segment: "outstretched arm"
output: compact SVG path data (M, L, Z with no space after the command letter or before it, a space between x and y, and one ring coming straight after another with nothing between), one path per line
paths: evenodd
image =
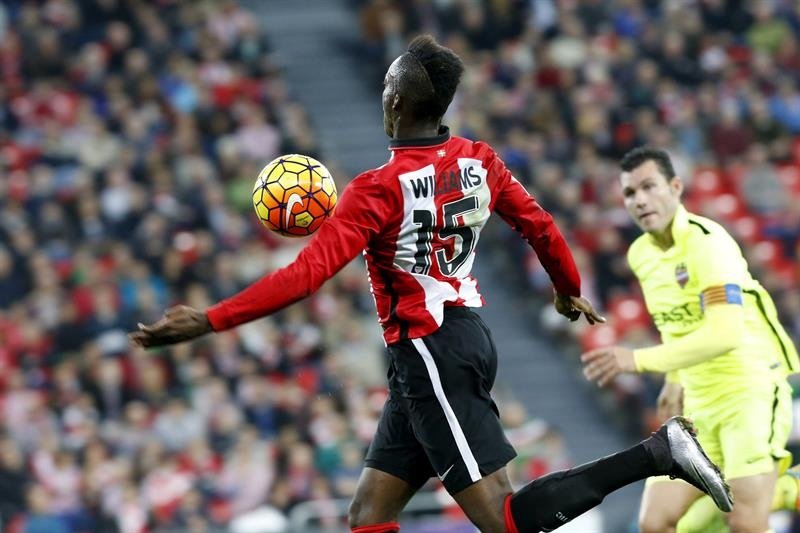
M626 372L668 372L692 366L729 352L740 344L744 327L744 313L741 303L741 289L733 285L731 300L725 300L726 296L717 296L718 300L708 305L701 326L687 335L669 343L663 343L652 347L634 350L616 346L595 349L582 355L581 359L584 365L584 374L587 379L598 382L601 387L613 380L616 375ZM724 293L725 288L709 288L706 294L715 294Z
M263 277L232 297L215 304L205 312L186 306L177 306L166 311L162 319L150 326L139 324L139 331L129 334L131 342L144 347L153 347L187 341L213 331L222 331L273 313L311 294L361 252L370 240L382 227L382 213L389 213L389 209L376 209L375 200L380 193L370 179L356 179L344 192L334 215L324 223L293 263Z
M710 305L705 314L703 325L691 333L672 342L633 351L637 371L668 372L700 363L726 353L738 347L743 336L744 312L741 304Z
M739 346L743 337L744 325L743 293L741 284L747 272L746 264L737 243L726 233L714 231L689 242L691 267L696 274L700 293L700 302L703 309L703 319L700 327L677 339L648 348L636 350L615 346L597 349L583 354L584 374L588 379L596 381L602 386L611 381L617 374L625 372L668 372L692 366L725 354Z

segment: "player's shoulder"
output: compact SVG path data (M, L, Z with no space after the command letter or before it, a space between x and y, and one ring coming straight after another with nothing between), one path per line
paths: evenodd
M360 173L353 178L346 184L342 193L342 200L347 201L351 201L357 198L373 198L375 199L387 196L384 193L386 186L385 182L378 168L366 170Z
M627 259L631 269L635 272L642 261L646 260L648 253L652 250L652 245L646 233L643 233L632 242L627 251Z
M357 175L350 181L349 185L353 186L368 185L373 185L379 182L383 174L381 171L386 165L368 170L362 172Z
M466 138L456 137L465 150L469 150L475 154L476 158L485 159L491 157L497 157L496 151L487 142L478 140L474 141Z
M695 259L698 264L704 267L712 263L716 264L721 261L727 264L739 264L737 258L744 258L739 244L721 224L709 218L689 213L688 218L689 222L688 227L684 234L682 246L685 254Z
M361 172L348 183L345 190L348 195L368 198L372 201L385 204L393 202L396 195L397 183L397 169L392 167L393 162L391 158L387 163L381 166Z
M480 166L487 170L494 169L491 173L489 181L497 182L497 177L503 175L503 172L498 172L498 168L504 169L505 165L497 151L487 142L479 140L474 140L458 137L452 138L457 148L457 153L460 158L469 159L480 162Z
M694 235L714 235L727 234L727 232L722 225L711 219L691 212L687 212L687 218Z
M398 165L398 158L392 154L388 161L382 165L362 172L352 179L349 185L355 188L364 187L375 189L387 187L389 182L393 180L397 173Z
M711 241L722 242L735 242L733 238L725 228L719 223L709 218L701 216L687 211L688 229L686 236L690 243L694 243L701 246L706 245Z

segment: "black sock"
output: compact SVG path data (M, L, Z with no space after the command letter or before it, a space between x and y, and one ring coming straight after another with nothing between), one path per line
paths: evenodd
M661 473L654 460L653 456L643 442L627 450L572 469L551 473L530 483L514 494L510 504L511 513L519 533L551 531L601 503L606 495L633 482Z

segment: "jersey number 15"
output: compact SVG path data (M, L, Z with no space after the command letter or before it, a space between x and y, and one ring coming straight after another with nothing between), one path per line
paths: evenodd
M417 235L414 273L428 275L433 260L435 260L441 273L446 276L452 276L465 263L472 253L477 240L475 228L459 224L458 218L478 209L479 205L477 196L468 196L442 205L442 220L440 224L436 224L434 211L423 209L414 210L412 214L412 222L418 226ZM433 233L436 227L440 227L437 233L438 238L442 241L454 238L452 257L447 257L446 249L438 249L434 254L432 247Z

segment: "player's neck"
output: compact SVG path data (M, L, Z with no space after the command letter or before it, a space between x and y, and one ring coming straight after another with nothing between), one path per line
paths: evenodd
M400 140L415 139L436 137L439 133L440 123L439 121L432 123L428 122L424 123L416 122L404 124L402 120L399 120L395 127L394 140Z
M673 221L670 221L666 228L659 232L651 232L650 234L657 245L664 251L670 248L674 245L674 240L672 232Z

